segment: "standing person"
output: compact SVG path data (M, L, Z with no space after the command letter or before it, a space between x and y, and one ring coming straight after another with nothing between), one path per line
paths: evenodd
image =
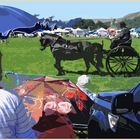
M95 100L94 99L96 96L96 94L89 91L86 87L87 84L89 84L89 77L86 75L82 75L78 77L76 85L81 89L79 90L82 90L91 100Z
M9 92L1 88L0 89L0 138L36 138L36 136L34 130L32 130L33 125L34 127L35 122L31 117L28 110L27 110L22 102L22 100L17 96L16 95ZM2 64L1 66L2 59L2 55L0 51L0 80L2 80Z
M115 35L115 37L110 37L111 40L112 38L112 42L110 46L110 49L112 49L116 47L121 43L126 43L127 41L127 45L130 46L131 46L132 41L131 38L130 32L128 27L126 26L125 22L120 22L119 24L120 32Z

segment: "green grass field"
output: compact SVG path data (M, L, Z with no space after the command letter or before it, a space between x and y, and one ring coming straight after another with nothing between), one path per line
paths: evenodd
M51 53L49 48L48 48L44 51L40 51L40 47L39 38L26 38L22 37L24 38L9 38L8 42L6 43L1 43L0 46L1 50L3 54L3 71L11 71L19 73L28 74L30 75L35 74L40 74L49 76L56 77L57 72L53 65L54 63L54 59ZM94 92L102 91L117 90L126 90L130 88L140 81L140 77L132 77L128 78L120 77L113 78L108 75L104 76L94 75L96 74L89 75L89 76L91 80L91 83L88 88ZM79 74L78 74L74 72L80 71L84 71L85 69L85 65L83 59L78 59L80 60L70 61L63 61L62 64L65 70L71 71L71 73L66 73L66 75L60 77L70 79L75 82ZM140 39L133 39L133 44L132 44L139 53L140 55ZM77 38L77 39L82 40L86 40L92 42L97 42L101 43L102 40L100 39ZM104 47L105 49L109 49L110 43L110 41L106 39L102 39L104 40ZM91 72L95 71L95 67L91 66L90 71ZM106 72L106 68L103 68L102 71ZM76 38L69 38L72 40L76 40Z

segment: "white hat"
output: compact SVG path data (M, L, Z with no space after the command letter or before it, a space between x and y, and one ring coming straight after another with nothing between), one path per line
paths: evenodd
M83 86L89 82L89 77L86 75L82 75L78 77L77 82L77 83L79 86Z

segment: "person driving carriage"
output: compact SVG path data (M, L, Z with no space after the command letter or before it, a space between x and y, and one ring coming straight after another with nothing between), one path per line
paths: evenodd
M120 32L115 35L114 37L110 37L110 38L112 41L110 47L112 49L116 47L120 44L125 44L127 46L131 46L132 41L130 33L129 28L127 27L125 22L120 22L119 24Z

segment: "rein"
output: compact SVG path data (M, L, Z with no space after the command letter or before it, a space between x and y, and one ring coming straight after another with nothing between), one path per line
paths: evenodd
M59 37L50 45L54 46L59 39L61 37Z

